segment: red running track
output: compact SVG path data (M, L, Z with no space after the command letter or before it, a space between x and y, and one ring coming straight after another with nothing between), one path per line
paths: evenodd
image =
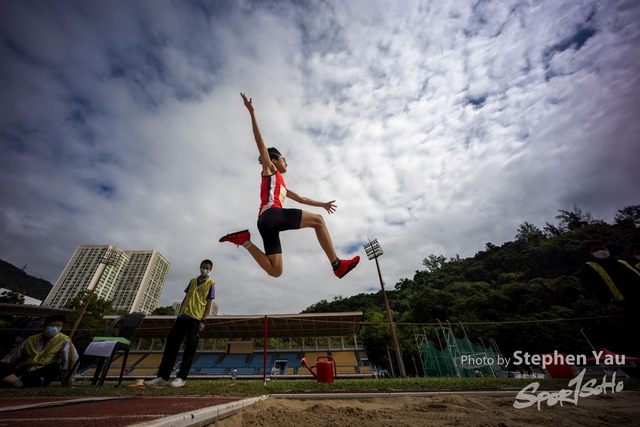
M240 398L200 397L120 397L107 400L96 400L92 398L23 397L19 398L0 398L0 427L123 427L162 418L168 416L228 403L240 400ZM49 406L35 407L44 404ZM60 403L56 406L50 405Z

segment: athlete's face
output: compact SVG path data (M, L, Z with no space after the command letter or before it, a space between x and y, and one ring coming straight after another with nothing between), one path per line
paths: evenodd
M287 169L287 165L286 160L283 156L281 156L276 160L272 159L273 164L275 165L278 171L282 174L286 173Z

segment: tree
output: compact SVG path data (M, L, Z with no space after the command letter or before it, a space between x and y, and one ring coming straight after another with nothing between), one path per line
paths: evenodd
M515 237L515 241L527 244L532 243L536 243L540 241L544 237L544 233L536 226L525 221L519 227Z
M545 236L549 238L553 238L558 237L564 234L566 231L562 230L559 228L548 222L545 223L544 232Z
M360 339L362 343L367 350L370 362L375 365L383 365L387 360L387 354L386 349L388 345L391 345L391 337L389 328L386 317L383 313L370 310L363 311L363 322L369 323L362 326L360 333Z
M635 227L640 227L640 205L635 205L631 206L628 206L622 209L618 210L618 213L614 216L615 223L619 225L623 225Z
M431 253L428 257L424 259L422 263L426 268L427 271L432 272L437 271L445 265L447 261L446 257L442 255L437 256Z
M108 325L108 321L103 318L104 315L112 314L114 311L110 302L99 298L94 294L92 298L73 338L73 341L80 354L92 340L94 336L102 336ZM74 298L67 303L65 307L74 310L73 314L68 315L65 324L65 329L71 327L77 319L90 291L81 291Z
M575 203L572 212L564 210L559 210L560 214L554 217L559 220L559 227L564 230L572 231L594 222L591 212L583 212Z
M555 217L558 221L557 227L547 221L544 229L546 236L550 238L562 236L568 232L580 229L587 225L606 224L605 222L599 219L595 219L589 211L583 212L575 203L573 206L573 211L562 210L558 210L559 214Z
M175 311L173 307L171 306L167 306L163 307L158 307L150 314L155 315L175 315Z
M0 303L15 304L24 304L25 300L25 296L17 292L11 290L7 290L0 294Z

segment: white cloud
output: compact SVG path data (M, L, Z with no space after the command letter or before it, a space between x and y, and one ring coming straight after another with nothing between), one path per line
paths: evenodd
M637 133L640 8L632 2L516 2L446 3L349 1L290 5L274 3L232 5L153 2L96 4L4 3L0 6L0 38L2 42L0 143L4 154L0 162L0 257L19 266L28 262L30 272L54 282L78 244L116 244L125 249L157 249L173 264L160 302L164 306L178 299L201 259L212 258L221 312L237 314L297 312L318 301L378 288L374 264L365 260L344 279L336 280L312 230L282 233L285 273L278 279L269 278L242 248L218 243L219 236L247 227L261 246L256 227L260 167L248 117L238 92L252 96L266 144L280 148L289 162L288 185L300 194L323 201L335 199L339 211L325 217L339 256L362 245L367 237L378 238L386 252L380 263L388 286L420 269L422 259L431 254L471 256L488 242L498 244L512 239L520 223L552 221L557 209L570 209L573 203L611 221L616 210L638 202L632 189L639 178Z

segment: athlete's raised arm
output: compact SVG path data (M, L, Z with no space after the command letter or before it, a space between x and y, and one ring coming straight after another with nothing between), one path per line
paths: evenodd
M327 202L320 202L315 200L300 196L288 188L287 191L287 197L299 203L311 206L320 207L326 210L330 214L336 211L337 206L334 204L335 200Z
M240 93L245 106L249 112L251 117L253 133L259 152L263 169L263 175L271 175L278 171L271 161L267 148L262 138L261 134L255 115L252 103L252 98L248 99L244 93Z

